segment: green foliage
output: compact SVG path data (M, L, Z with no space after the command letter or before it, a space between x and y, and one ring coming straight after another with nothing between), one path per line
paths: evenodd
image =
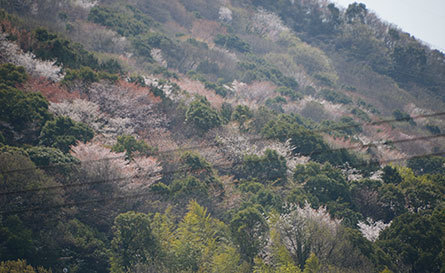
M337 92L329 89L322 89L319 94L320 96L328 101L335 103L347 104L351 104L352 103L352 99L346 95L342 93Z
M90 67L83 66L79 69L68 69L64 78L62 82L63 84L68 85L73 82L79 81L83 83L90 84L94 82L98 82L100 79L107 80L112 82L116 82L119 78L120 77L116 74L111 74L107 72L97 72L90 68Z
M147 32L153 24L153 20L139 10L129 5L125 5L127 6L122 6L116 9L110 7L102 6L96 6L91 9L88 18L89 21L105 26L109 27L114 30L118 33L123 36L135 36Z
M401 182L402 182L402 178L396 168L388 165L384 167L383 170L382 178L385 183L389 183L397 185Z
M155 149L151 147L143 140L138 140L132 136L130 135L121 135L123 136L118 136L117 141L117 143L113 145L112 150L112 151L120 153L125 152L128 159L132 159L134 156L134 154L147 156L151 154L154 150Z
M245 155L243 161L239 168L239 173L237 176L238 178L247 179L255 179L260 182L265 184L268 183L273 183L284 184L286 181L287 172L286 161L284 157L280 156L277 152L273 150L267 149L263 156L251 155Z
M5 146L0 148L0 181L0 192L5 193L15 192L12 194L2 194L0 201L0 208L4 216L0 220L0 256L5 259L11 259L24 258L34 264L47 265L55 262L54 253L56 250L53 244L55 240L40 231L44 230L54 232L52 228L59 220L62 215L61 211L54 210L50 213L44 210L35 210L29 211L29 208L42 207L59 207L63 202L63 193L61 185L45 174L34 165L23 149L15 148ZM7 217L16 214L21 218L13 216L10 218ZM52 190L38 190L43 188L48 188ZM11 213L15 211L19 211L19 213Z
M437 125L431 124L427 124L425 127L430 133L435 135L440 134L441 134L441 130L440 129Z
M311 254L307 260L306 260L303 273L317 273L321 272L321 267L320 262L316 255L313 253L311 253Z
M241 80L249 83L253 81L269 80L279 86L284 86L296 90L299 86L297 81L293 78L286 76L277 68L269 63L265 59L252 55L248 55L246 61L241 62L237 63L242 73Z
M227 272L238 272L239 255L234 247L227 243L228 235L228 229L226 225L218 220L211 217L205 208L201 207L197 202L191 201L188 205L188 212L179 224L175 232L176 236L172 240L170 250L174 256L172 262L173 272L218 272L217 268L226 268ZM221 259L226 258L226 260Z
M258 209L254 206L250 206L234 214L230 222L230 229L235 240L240 250L242 257L247 261L251 263L262 247L265 242L260 239L267 231L268 229L266 221L263 216Z
M49 147L53 147L57 148L66 153L70 150L70 146L75 145L77 141L87 142L93 138L94 134L93 130L86 125L82 123L74 121L68 117L61 116L52 121L48 121L43 127L41 131L40 140L40 145L44 145Z
M201 181L193 176L189 176L183 179L175 179L170 187L170 191L175 199L180 200L187 199L191 199L195 198L200 200L208 198L208 187L206 183Z
M324 106L320 103L315 101L309 101L308 104L307 102L301 112L301 115L312 120L316 122L321 122L327 120L329 120L329 115L325 110Z
M278 210L282 208L283 204L281 198L278 194L273 191L269 189L260 189L260 190L251 196L250 201L254 204L258 204L262 206L266 211L270 211L272 209L276 209Z
M90 68L88 67L83 67L79 69L71 69L67 70L67 72L64 78L63 83L67 84L67 83L79 80L79 81L87 83L91 83L96 82L100 79L99 78L96 72Z
M20 259L16 261L1 261L0 264L0 272L5 273L52 273L52 271L51 270L47 270L42 267L39 267L35 268L30 265L27 264L25 260Z
M268 138L277 139L284 142L290 139L290 143L293 148L293 153L311 157L314 160L320 162L329 162L336 166L349 162L350 165L359 167L363 170L364 166L363 161L353 154L344 149L340 149L332 151L328 144L324 142L323 138L319 135L305 128L300 124L305 124L301 117L293 115L279 115L278 117L265 124L262 129L262 135Z
M26 93L14 88L3 86L5 85L0 85L0 120L12 126L16 131L23 132L27 135L29 139L25 138L24 142L32 143L36 140L34 134L38 134L41 127L47 120L51 119L52 115L49 113L48 108L49 102L39 93ZM5 129L6 144L15 144L14 139L8 135L14 135L14 132L9 132Z
M238 36L234 35L227 35L217 34L217 35L214 40L215 44L228 49L230 50L234 50L238 51L242 53L246 53L250 52L250 48L249 44L241 40Z
M195 199L208 201L209 191L220 191L222 190L220 182L215 175L213 170L208 162L198 154L191 152L186 152L181 156L179 170L182 170L178 174L176 178L169 187L170 192L175 200L184 200L187 202L191 199L196 198Z
M359 3L354 3L349 5L346 11L345 15L348 23L360 23L364 24L365 22L365 18L368 12L366 5L362 3L358 4Z
M208 162L198 154L191 152L186 152L181 156L180 161L182 166L190 173L195 175L199 175L201 177L207 177L213 174L210 163Z
M169 194L170 192L170 187L161 182L157 182L159 183L153 184L154 185L150 186L150 190L158 194Z
M18 216L14 215L15 216L9 216L3 219L0 223L0 256L4 260L13 260L19 258L25 258L32 259L35 254L36 256L35 243L33 240L32 231L25 227L23 223ZM1 267L0 265L0 273L1 271Z
M286 103L287 101L284 97L280 96L277 96L273 98L268 98L265 103L265 107L266 106L277 112L282 113L285 111L282 109L282 105Z
M56 60L56 64L62 65L66 68L78 69L82 66L87 66L93 69L99 68L99 63L97 59L93 54L86 51L81 44L73 43L65 39L60 37L56 34L51 33L42 28L37 28L34 32L35 41L32 47L33 53L39 58L46 60Z
M393 261L397 261L400 269L408 268L415 272L438 272L443 265L443 261L438 257L442 249L441 244L443 240L443 220L434 216L423 215L410 213L406 213L394 219L390 227L384 230L380 236L377 244L390 255Z
M397 109L393 111L393 115L396 120L399 121L404 121L409 122L410 125L415 126L416 124L415 122L410 115L398 109Z
M109 254L108 243L104 238L104 236L78 220L74 219L62 224L61 222L58 227L58 232L64 233L64 243L63 241L64 254L72 257L65 266L73 271L89 273L98 272L106 272L109 268L109 262L108 264Z
M113 229L113 239L111 243L111 256L110 260L111 264L111 272L116 273L123 273L127 272L135 265L139 263L151 263L160 255L159 250L159 244L153 235L150 225L151 223L150 217L145 214L131 211L129 212L120 214L115 219Z
M295 169L294 178L297 182L302 184L305 191L315 197L321 204L325 204L330 201L336 201L337 203L350 202L351 199L349 190L345 178L339 170L333 167L328 163L321 165L317 163L309 163L306 165L298 165Z
M194 126L202 132L205 132L213 128L221 125L221 119L218 113L210 104L205 97L198 97L191 103L187 110L186 115L186 121Z
M405 46L396 46L393 51L391 56L392 58L394 67L393 68L392 74L395 79L401 82L408 80L412 80L422 82L424 81L424 72L426 68L427 62L427 58L425 50L419 46L411 44Z
M364 111L358 108L355 108L351 110L351 114L352 114L359 118L363 121L366 122L370 122L371 120L368 114Z
M239 122L240 125L243 129L244 127L245 122L246 122L253 117L253 112L251 111L247 105L237 105L233 111L231 116L231 120L233 120Z
M181 55L181 48L176 45L172 40L163 34L156 32L147 32L134 37L132 41L133 46L137 54L142 57L151 62L153 61L151 54L151 49L156 48L161 49L165 56L169 57L169 65L174 62L178 62L182 56Z
M197 68L196 69L198 72L206 74L212 74L217 75L219 71L219 67L217 63L208 61L209 60L205 60L201 62L200 62Z
M230 90L229 91L226 87L225 88L220 78L217 82L212 82L207 80L202 74L198 73L195 71L189 71L188 73L187 71L187 76L191 77L193 79L198 80L204 84L205 88L214 90L216 94L221 95L219 96L225 97L229 94ZM217 75L219 71L213 71L215 70L219 70L218 66L214 63L209 63L206 59L206 61L201 62L197 69L198 72L206 73L211 74Z
M123 73L123 69L120 63L120 62L115 59L108 59L108 60L101 62L98 69L106 73L113 74L121 74Z
M445 159L444 157L436 156L425 156L421 157L415 157L408 160L407 165L410 168L414 171L416 175L431 174L437 173L440 174L445 174Z
M302 99L303 96L295 90L292 89L284 86L282 86L278 88L274 91L276 92L283 96L289 97L292 101L294 101Z
M205 81L204 84L207 89L210 89L215 90L215 93L223 97L226 97L229 93L230 91L226 88L220 83L215 83L207 81Z
M393 218L406 212L406 206L405 198L401 189L392 184L383 184L379 189L379 195L378 197L380 205L383 209L383 220L386 222L390 221Z
M25 71L24 67L18 66L16 66L10 63L0 64L0 86L3 85L14 87L25 82L26 81L28 77Z
M359 98L356 103L357 103L357 105L366 109L372 113L375 114L380 114L380 112L376 107L371 104L370 104Z
M226 102L224 102L221 107L220 114L223 123L226 124L230 121L233 113L233 109L231 104Z
M356 122L353 118L346 116L345 116L341 118L339 122L335 122L327 120L323 121L321 124L321 128L323 129L327 129L330 135L339 136L351 136L355 134L358 134L362 132L362 128L360 124Z
M56 148L39 146L32 147L26 148L26 152L28 153L29 157L37 167L46 167L51 166L51 168L45 168L46 171L52 174L58 172L67 175L69 171L73 169L79 161L76 158L69 154L64 153L60 150Z

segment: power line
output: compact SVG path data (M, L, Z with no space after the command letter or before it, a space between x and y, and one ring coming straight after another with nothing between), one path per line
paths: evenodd
M339 126L332 127L320 129L310 130L310 131L315 133L330 132L335 131L366 126L370 126L379 125L387 123L397 122L413 120L421 118L425 118L436 117L445 115L445 112L435 112L437 113L419 115L410 117L406 117L397 119L389 119L369 122L367 123L355 124ZM65 162L52 165L40 166L35 167L31 168L13 169L13 170L0 171L0 173L7 174L17 172L21 172L32 171L38 169L45 169L58 168L65 165L77 164L80 162ZM155 156L159 156L159 155L172 153L180 151L193 150L207 148L216 146L213 144L209 144L207 145L198 145L187 147L178 148L155 152L150 155ZM83 163L113 160L126 158L126 155L112 157L90 160L81 161ZM254 137L247 140L254 142L269 139L265 137ZM285 135L279 135L275 137L284 137L288 136L287 134ZM443 135L435 135L440 137Z
M158 175L164 175L189 171L193 171L198 169L190 168L183 169L179 169L171 170L166 171L164 170L147 175L138 175L108 179L77 183L74 183L62 185L58 185L33 189L21 190L4 192L0 192L0 196L14 194L21 194L46 190L51 190L85 186L89 185L106 184L113 182L125 181L125 180L137 178L147 178L151 176ZM317 151L315 151L307 156L313 156L318 154L322 154L329 153L342 150L353 150L392 144L412 142L415 141L422 141L429 140L437 138L445 137L445 134L441 134L439 135L425 136L421 137L408 139L390 140L378 143L371 143L363 145L358 145L346 148L340 148ZM377 163L384 164L380 161L373 162L371 161L358 165L363 166L370 165L374 165ZM227 163L225 164L219 164L213 165L213 168L229 166L234 163ZM443 154L442 152L437 155ZM435 155L434 153L429 155Z
M137 198L147 196L152 194L150 191L145 193L141 193L129 195L120 196L104 198L75 202L71 202L59 205L51 206L38 206L27 208L14 210L4 211L0 211L0 215L16 214L37 211L56 209L65 207L78 206L94 203L104 202L109 201L114 201ZM419 155L401 158L370 162L367 164L384 164L392 162L396 162L405 161L410 159L426 157L431 156L436 156L445 154L445 151L441 151L441 152Z

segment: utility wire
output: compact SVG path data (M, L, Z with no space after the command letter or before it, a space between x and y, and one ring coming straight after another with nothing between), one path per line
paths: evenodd
M407 121L422 118L429 118L433 117L444 116L445 112L435 112L437 113L426 114L403 118L395 119L387 119L358 124L331 127L327 128L310 130L310 131L315 133L330 132L340 130L360 127L367 126L372 126L395 122ZM38 169L45 169L58 168L67 165L78 164L78 162L65 162L51 165L41 166L30 168L15 169L11 170L0 171L3 174L7 174L17 172L21 172L32 171ZM214 144L209 144L207 145L198 145L187 147L178 148L155 152L150 155L155 156L160 156L160 155L172 153L180 151L195 150L217 146ZM127 157L124 155L121 156L111 157L92 160L87 160L81 162L83 163L113 160L120 159L124 159ZM270 139L265 137L255 137L247 139L253 142L265 140ZM288 135L279 135L275 137L285 137ZM435 135L440 137L441 135Z
M197 170L192 168L184 168L186 169L164 170L160 171L150 175L144 175L146 176L138 175L117 178L113 179L106 179L86 182L66 184L64 185L58 185L33 189L10 191L4 192L0 192L0 196L8 195L13 194L22 194L32 192L37 192L45 190L66 189L66 188L79 187L89 185L106 184L114 182L124 181L129 179L140 178L146 178L156 174L159 175L164 175L183 172L192 171ZM318 154L322 154L329 153L342 150L354 150L391 144L404 143L416 141L422 141L429 140L437 138L445 137L445 134L441 134L439 135L425 136L421 137L408 139L390 140L378 143L371 143L363 145L358 145L346 148L340 148L316 151L304 156L313 156ZM378 163L383 164L382 161L371 161L358 165L361 166L374 165ZM219 164L213 165L213 169L214 168L230 166L234 163L227 163L223 164ZM436 155L442 155L444 153L439 153ZM437 154L433 153L432 156Z
M65 207L79 206L88 204L104 202L138 198L153 194L150 192L146 192L142 193L127 195L113 197L94 199L76 202L71 202L53 206L38 206L21 209L4 211L0 211L0 215L6 215L23 213L30 212L49 210L53 209L57 209ZM376 161L373 163L380 164L385 163L405 161L411 159L445 154L445 151L439 152L414 156L395 159L391 159L382 161Z
M33 189L21 190L4 192L0 192L0 196L12 194L20 194L32 192L36 192L44 190L51 190L63 188L63 189L68 188L84 186L88 185L107 184L112 182L116 182L123 181L128 179L141 178L145 177L140 175L136 175L134 176L121 177L113 179L108 179L93 181L52 186ZM445 137L445 134L439 134L441 135L436 135L420 137L416 138L395 140L391 141L391 140L386 141L377 143L371 143L363 145L357 145L350 147L344 148L340 148L318 151L316 151L306 156L313 156L319 154L329 153L342 150L352 150L361 149L383 145L412 142L415 141L422 141L429 140L437 138ZM183 169L185 170L163 171L159 171L158 174L163 175L187 171L192 171L195 169ZM222 167L231 165L233 163L228 163L223 165L219 164L213 165L213 167Z

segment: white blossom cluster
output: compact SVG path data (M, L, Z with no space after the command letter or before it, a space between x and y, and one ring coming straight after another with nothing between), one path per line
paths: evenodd
M125 191L135 191L147 188L161 178L161 174L162 168L155 158L151 157L145 157L135 158L131 161L125 160L125 153L115 153L97 143L79 143L71 148L71 154L81 161L81 175L88 181L104 181L104 183L113 183L121 189Z
M316 253L319 258L323 259L330 255L330 253L337 243L338 237L341 227L341 220L332 218L324 207L317 209L313 209L307 202L303 208L296 205L288 205L285 209L286 212L279 215L278 218L272 218L268 219L270 226L277 233L277 238L270 238L265 255L268 256L273 255L271 249L273 248L274 240L278 239L294 257L298 257L304 253Z
M26 53L21 50L18 45L7 40L5 33L0 33L0 61L3 63L11 63L18 66L23 66L28 74L38 77L44 77L49 79L55 82L62 80L64 76L61 71L61 67L57 66L54 61L44 61L37 59L35 55L29 52Z
M288 171L288 175L292 175L292 170L294 170L297 165L307 163L310 157L298 156L292 154L293 148L290 142L290 139L283 143L277 141L257 139L252 136L242 134L235 126L228 126L223 130L219 131L216 138L222 149L220 149L222 153L224 153L229 160L235 162L240 162L246 154L261 156L263 155L267 149L274 150L281 156L283 156L286 160L286 164Z
M86 9L90 9L95 6L97 5L98 1L94 0L73 0L72 3L75 7L76 6Z
M220 7L219 12L219 20L223 22L228 22L232 21L232 12L229 8L225 7Z
M162 54L162 50L157 48L153 48L150 52L151 57L160 65L166 68L167 66L167 62L164 58Z
M155 110L155 103L148 90L134 90L129 87L102 83L96 83L91 85L88 91L89 100L99 105L102 112L116 119L119 117L124 124L127 118L130 121L132 129L137 132L147 130L154 130L166 127L168 122L166 117Z
M255 15L252 21L253 23L251 27L252 31L257 33L262 36L265 36L274 41L277 41L280 37L281 33L289 30L283 23L281 19L275 13L268 12L263 9L259 9Z
M357 224L360 230L364 237L370 241L375 242L378 237L382 231L391 225L391 222L387 224L380 220L381 221L375 221L372 219L368 217L366 221L359 221L358 224Z
M78 122L82 122L86 124L98 133L103 135L105 142L113 140L120 135L130 135L134 133L130 118L112 117L101 112L99 105L93 102L81 99L76 99L72 101L67 101L60 103L51 103L49 107L50 111L60 116L67 116Z
M292 175L292 170L294 170L297 165L306 163L309 161L310 157L301 156L297 156L293 154L294 147L290 144L291 139L289 139L284 143L276 141L267 141L262 149L262 153L263 153L268 149L275 150L279 155L284 157L286 160L286 164L288 171L288 175Z
M240 133L236 128L232 127L228 127L227 129L220 133L217 137L217 141L222 147L221 151L228 157L228 159L234 162L240 162L245 154L252 154L261 155L262 153L255 144L251 142L249 137Z
M175 92L176 91L172 85L169 82L165 83L166 82L160 83L160 79L152 76L143 76L145 85L154 87L158 88L162 90L165 96L172 100L177 102L184 98L179 94L181 93Z
M275 97L277 95L274 91L277 87L268 82L254 82L248 85L248 84L235 80L232 84L232 90L235 91L236 98L235 99L238 104L245 104L253 109L258 107L258 105L262 104L269 98Z

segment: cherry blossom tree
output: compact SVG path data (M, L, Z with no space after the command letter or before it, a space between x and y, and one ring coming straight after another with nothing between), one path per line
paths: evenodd
M55 61L50 61L52 60L45 61L37 59L35 55L29 52L25 52L17 45L7 40L6 34L0 32L0 62L8 62L19 66L23 66L28 74L38 77L44 77L49 79L55 82L57 82L63 79L63 74L60 66L55 65Z
M273 259L273 250L282 245L283 245L290 255L295 263L301 267L309 257L311 252L316 254L321 260L326 260L338 243L341 226L341 220L332 218L324 207L317 209L312 209L308 203L303 207L294 205L287 205L286 212L279 215L275 215L269 218L269 223L271 227L273 235L266 250L266 257L269 256L269 260Z
M76 121L85 123L99 134L101 134L104 142L108 144L114 143L117 136L124 135L132 135L134 132L133 125L130 118L113 117L102 112L99 105L91 101L80 99L76 99L72 101L66 101L59 103L51 103L49 109L58 116L67 116Z
M375 242L382 231L391 225L391 222L387 224L380 220L379 221L375 221L371 218L367 217L366 221L359 221L358 224L357 224L361 232L365 238L372 242Z
M265 36L274 41L278 41L280 34L286 31L290 31L283 23L279 16L275 14L260 8L255 14L253 18L251 27L251 31L255 32L262 36Z
M71 154L80 160L81 164L80 169L80 177L88 183L92 181L97 181L111 184L117 186L120 190L137 192L143 189L146 189L161 178L161 172L162 168L154 157L141 157L135 158L131 161L127 161L124 153L115 153L97 143L78 143L78 145L73 147Z
M232 12L229 8L225 7L220 7L219 12L219 20L223 22L230 22L232 19Z

